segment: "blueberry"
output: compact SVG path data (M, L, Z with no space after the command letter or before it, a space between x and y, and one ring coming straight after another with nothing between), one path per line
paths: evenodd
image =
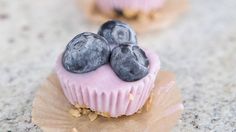
M120 45L115 48L112 51L110 59L110 63L113 70L117 75L119 78L125 81L129 82L136 81L142 78L148 74L149 65L149 61L144 51L137 46L129 45Z
M102 36L107 39L108 43L113 47L117 46L121 44L131 44L136 45L137 43L136 34L132 28L128 25L122 22L115 20L110 20L112 21L108 21L101 26L98 32L98 34Z
M102 65L108 63L110 54L110 49L108 43L105 38L102 37L96 34L87 32L84 32L74 37L68 44L62 58L62 62L65 69L71 72L76 73L86 73L92 71L96 69Z

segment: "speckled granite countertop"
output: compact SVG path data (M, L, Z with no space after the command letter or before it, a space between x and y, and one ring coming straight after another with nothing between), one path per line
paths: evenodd
M163 69L171 70L177 74L178 84L182 91L184 100L185 111L180 122L174 131L211 131L220 132L224 131L231 132L236 132L236 54L236 13L235 9L236 5L236 0L207 0L190 0L191 8L184 18L179 21L170 28L165 30L160 33L155 33L143 35L139 35L140 44L153 49L160 54ZM57 56L62 50L70 39L78 33L85 31L92 31L96 32L97 26L87 22L72 1L64 0L0 0L0 105L0 131L23 131L41 131L36 125L32 124L30 119L32 103L33 98L38 87L52 70Z

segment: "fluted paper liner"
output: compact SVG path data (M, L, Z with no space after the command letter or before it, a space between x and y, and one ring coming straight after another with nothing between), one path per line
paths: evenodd
M61 56L58 58L55 70L60 83L64 93L66 97L71 104L76 105L83 106L89 108L94 111L101 113L105 113L112 117L118 117L124 115L131 115L138 111L144 104L147 100L151 92L154 87L154 83L158 72L160 68L160 64L159 57L154 53L145 49L147 57L150 59L149 73L141 79L137 81L131 82L127 82L123 81L119 78L117 76L109 65L102 66L95 71L94 72L90 72L85 75L75 74L67 71L62 65ZM99 77L102 75L106 75L106 77ZM134 96L131 100L130 96Z
M48 78L43 84L36 94L33 104L32 113L32 121L36 124L43 130L46 132L69 132L73 131L84 132L122 132L126 131L143 132L145 131L150 132L166 132L170 131L177 122L181 114L183 107L181 100L181 96L180 91L176 86L175 82L175 78L173 74L169 72L160 71L157 78L153 92L154 99L153 100L151 109L148 111L144 111L141 113L130 116L124 116L117 118L105 118L100 116L94 121L90 121L87 116L82 116L78 118L75 118L68 113L72 106L65 97L62 91L56 74L51 74Z
M74 105L78 104L81 106L85 106L90 109L97 112L108 113L111 117L116 117L124 115L131 115L138 111L144 104L148 98L152 89L153 89L156 76L158 70L154 68L151 68L151 70L149 74L141 80L135 83L130 83L128 88L127 86L125 90L120 88L114 89L111 91L106 91L106 89L101 89L93 88L94 86L89 84L85 85L84 86L82 82L76 81L72 79L68 79L68 76L67 76L63 74L64 68L59 67L58 69L57 67L57 74L59 79L61 83L62 88L66 96L70 103ZM132 101L129 97L131 93L132 94L134 98Z
M102 13L97 8L95 4L94 0L77 0L79 6L86 15L87 18L93 22L97 23L100 25L106 21L110 19L118 19L130 24L135 30L136 31L140 33L145 32L157 30L160 30L166 28L172 24L188 9L188 1L186 0L166 0L165 3L162 8L158 9L158 10L151 19L147 19L145 15L146 14L141 13L139 18L137 19L127 19L123 17L112 16L110 15L106 15Z

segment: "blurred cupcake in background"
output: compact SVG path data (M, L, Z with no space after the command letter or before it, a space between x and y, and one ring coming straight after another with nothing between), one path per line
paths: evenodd
M96 5L99 10L103 13L109 15L118 15L123 16L127 18L131 18L136 16L140 14L149 14L154 12L163 7L165 0L95 0Z
M78 1L81 8L85 11L87 18L96 23L101 24L110 19L114 19L123 21L134 27L135 31L139 33L141 33L149 31L155 31L163 29L171 25L178 18L185 12L188 6L188 0L76 0Z

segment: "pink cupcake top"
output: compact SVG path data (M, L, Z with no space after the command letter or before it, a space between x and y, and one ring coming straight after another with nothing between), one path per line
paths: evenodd
M60 72L60 75L63 74L63 78L67 78L71 82L76 85L77 81L81 81L77 83L83 86L90 86L89 88L90 90L94 90L101 93L114 91L119 91L130 87L130 85L137 85L150 78L150 76L156 76L156 75L160 68L160 63L159 58L156 54L146 50L146 54L150 61L149 73L143 78L137 81L131 82L126 82L120 79L114 72L111 68L109 64L104 65L93 71L87 73L81 74L77 74L69 72L66 70L64 68L61 61L62 60L60 56L57 62L57 66L56 67L58 72Z
M96 4L98 5L99 9L105 12L108 11L113 11L114 9L127 10L141 11L146 13L147 12L158 9L162 7L165 1L166 0L96 0Z

